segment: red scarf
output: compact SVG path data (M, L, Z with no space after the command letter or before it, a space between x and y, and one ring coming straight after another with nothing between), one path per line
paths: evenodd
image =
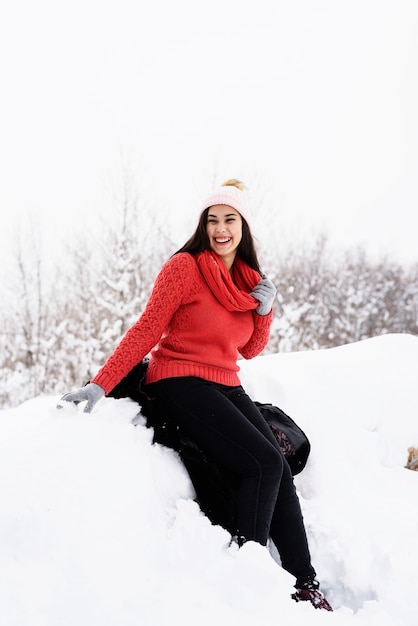
M255 309L259 305L259 301L252 297L250 293L261 278L260 274L247 265L240 257L236 256L233 266L231 275L221 258L212 251L207 249L197 254L196 258L197 264L205 280L213 294L222 305L229 311L246 311Z

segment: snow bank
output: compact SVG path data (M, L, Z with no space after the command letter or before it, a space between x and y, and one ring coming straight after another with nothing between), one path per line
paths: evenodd
M193 501L193 489L176 453L151 443L152 433L142 424L132 426L139 407L129 400L103 399L90 416L70 405L60 412L55 409L58 397L36 398L16 408L0 412L0 589L1 623L10 626L155 626L170 623L240 626L317 623L392 626L410 626L418 621L416 578L418 519L418 473L404 469L409 445L418 446L418 391L416 383L418 337L392 334L335 349L313 352L271 355L240 363L243 384L254 399L276 403L297 420L311 439L312 453L305 471L296 478L315 567L335 613L327 613L290 600L293 580L261 545L247 544L240 550L229 546L229 534L221 528L212 526Z

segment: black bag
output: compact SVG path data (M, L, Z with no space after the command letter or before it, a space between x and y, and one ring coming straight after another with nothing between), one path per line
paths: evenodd
M294 476L300 473L304 468L309 456L311 447L308 439L306 435L293 419L278 407L271 404L263 404L256 401L255 403L270 427L289 465Z

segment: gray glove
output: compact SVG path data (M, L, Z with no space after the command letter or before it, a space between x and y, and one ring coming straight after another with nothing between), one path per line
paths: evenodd
M73 392L70 392L64 395L60 401L73 402L78 405L80 402L87 401L86 407L85 407L83 412L90 413L96 403L105 395L105 391L102 387L95 383L88 383L87 385ZM62 408L59 404L57 408Z
M255 287L251 293L252 296L260 302L260 303L256 309L256 311L259 315L264 316L268 314L271 311L273 302L276 294L276 289L273 283L268 279L266 275L264 275L260 281Z

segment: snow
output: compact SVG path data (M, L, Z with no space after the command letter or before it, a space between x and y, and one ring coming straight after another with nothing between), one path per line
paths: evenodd
M164 624L250 626L325 624L364 626L409 626L418 623L417 566L418 504L418 473L405 469L408 446L418 446L418 389L416 383L418 338L410 335L388 335L328 350L268 355L240 364L243 385L254 399L279 405L299 423L311 439L312 451L306 468L295 480L301 500L314 564L323 589L336 611L317 611L307 603L296 604L289 598L295 580L278 565L276 553L251 542L239 550L229 546L230 535L221 528L212 526L196 505L189 479L175 452L152 444L152 432L137 418L138 406L130 400L102 399L90 416L71 405L56 411L57 397L37 397L13 409L0 412L0 623L9 626L155 626Z

